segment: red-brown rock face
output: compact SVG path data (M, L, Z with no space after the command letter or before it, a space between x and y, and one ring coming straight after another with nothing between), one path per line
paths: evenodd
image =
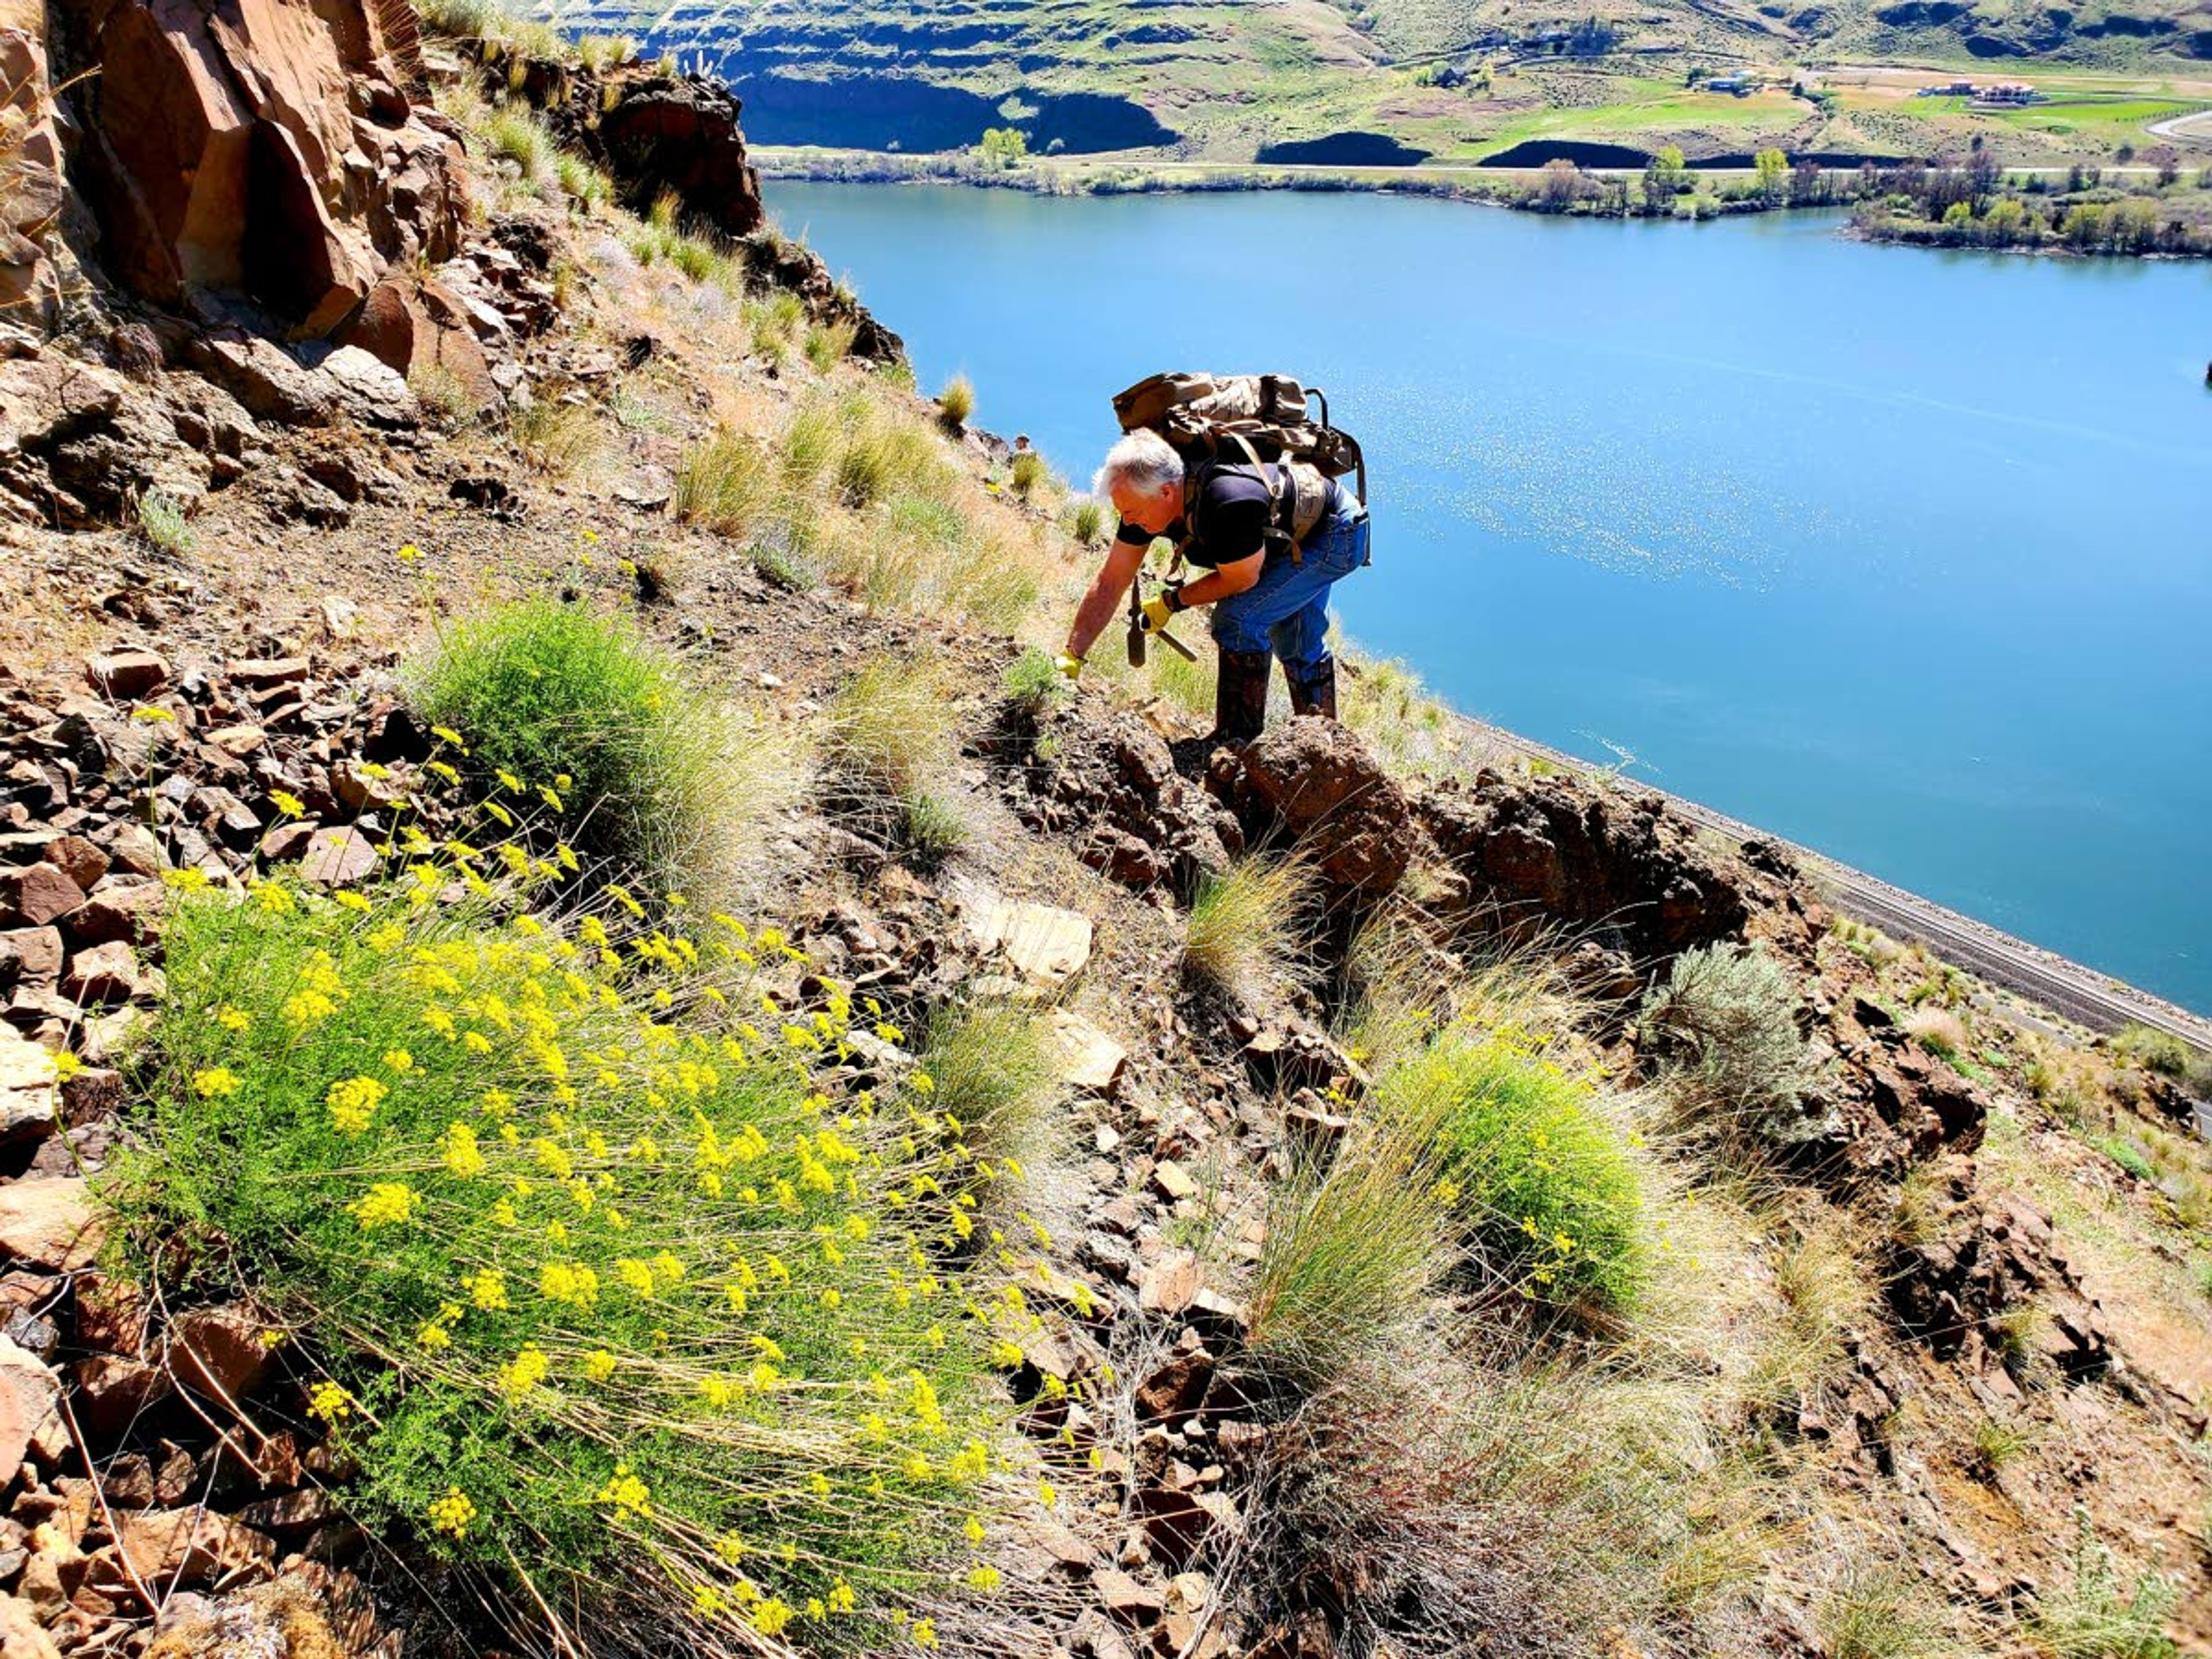
M100 223L108 270L132 290L163 304L185 304L195 290L243 290L307 335L325 334L360 303L390 263L449 258L458 246L460 208L453 140L418 119L401 90L376 12L360 0L67 0L57 9L74 71L96 70L72 94L85 116L82 181Z

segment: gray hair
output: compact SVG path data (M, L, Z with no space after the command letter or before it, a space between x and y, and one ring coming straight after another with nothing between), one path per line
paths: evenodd
M1164 437L1147 428L1139 428L1127 434L1109 449L1092 482L1091 493L1097 500L1109 500L1115 487L1126 487L1150 494L1168 484L1182 485L1185 475L1182 459Z

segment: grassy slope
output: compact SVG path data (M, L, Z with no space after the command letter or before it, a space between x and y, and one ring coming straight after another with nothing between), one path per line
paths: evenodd
M1383 132L1446 163L1475 161L1528 138L1582 138L1650 148L1671 140L1694 158L1774 143L1795 149L1897 152L1965 145L1978 134L2020 164L2110 160L2120 144L2150 145L2148 123L2212 102L2212 7L2204 0L2112 0L2074 10L2069 26L1991 0L1941 25L1885 23L1878 14L1911 9L1867 0L1798 9L1706 0L1529 7L1506 0L1449 7L1432 0L1297 0L1268 8L1217 0L1135 5L1126 0L1012 0L988 9L957 0L890 8L870 0L808 0L787 7L563 0L550 14L568 26L641 32L653 45L700 54L732 71L833 79L859 76L963 89L997 101L1017 91L1098 93L1132 99L1181 136L1185 157L1247 161L1261 144L1347 131ZM1953 67L1985 80L2030 76L2063 101L2032 112L1975 112L1954 100L1911 100L1900 82L1838 67L1859 63ZM1830 111L1782 90L1747 100L1685 90L1689 67L1759 69L1839 93ZM1526 51L1527 38L1591 17L1620 31L1612 55L1580 63ZM1441 64L1470 70L1475 81L1455 89L1420 84Z

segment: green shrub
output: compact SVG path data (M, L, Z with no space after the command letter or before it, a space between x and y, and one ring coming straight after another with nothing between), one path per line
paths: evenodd
M613 184L607 175L585 159L563 150L556 156L553 165L556 181L574 206L589 216L605 208L613 199Z
M166 490L156 489L145 491L137 500L136 514L140 532L153 546L173 556L189 553L197 541L189 524L182 500Z
M2180 1600L2178 1584L2163 1574L2148 1571L2136 1577L2131 1587L2124 1587L2124 1576L2108 1547L2096 1537L2085 1511L2077 1511L2078 1534L2070 1583L2053 1589L2044 1596L2030 1624L2030 1633L2039 1647L2055 1659L2173 1659L2179 1650L2163 1628Z
M142 1060L139 1143L109 1188L148 1270L177 1271L179 1241L216 1235L222 1248L197 1253L214 1289L247 1281L316 1418L362 1472L338 1496L374 1531L404 1524L424 1554L530 1581L507 1607L571 1607L592 1629L680 1632L688 1651L753 1650L768 1637L880 1650L921 1561L958 1559L963 1515L987 1504L981 1480L1000 1461L977 1381L991 1334L960 1310L989 1293L945 1264L972 1223L947 1194L983 1177L925 1101L851 1094L835 1063L840 1036L861 1013L836 988L765 1034L738 1021L763 1001L752 964L781 958L781 936L720 917L690 937L653 934L617 957L599 921L553 930L526 915L432 902L431 891L501 860L477 854L365 901L266 883L244 901L186 893L167 933L171 992Z
M938 405L945 422L956 429L963 426L973 414L975 399L975 389L971 381L964 374L956 374L947 381L938 398Z
M1075 687L1060 673L1052 655L1033 646L1027 648L1001 672L1001 686L1008 700L1020 710L1032 716L1073 698Z
M411 701L427 722L458 732L475 770L489 779L502 772L529 791L550 790L577 819L576 841L585 850L620 860L659 884L713 888L725 830L751 810L730 799L730 790L761 782L734 771L722 717L694 693L676 663L623 621L542 599L490 611L454 625L409 673Z
M725 425L686 448L679 460L671 507L678 519L726 534L738 534L746 528L771 497L771 481L761 447L750 438Z
M1042 457L1034 451L1024 451L1015 455L1011 464L1010 477L1011 484L1017 495L1026 501L1048 475Z
M1450 1032L1376 1081L1376 1108L1415 1133L1425 1127L1436 1137L1443 1195L1463 1222L1481 1279L1546 1304L1622 1309L1634 1304L1646 1282L1649 1267L1640 1179L1620 1131L1603 1117L1592 1091L1553 1062L1499 1038Z
M2136 1179L2147 1182L2156 1182L2159 1172L2143 1150L2133 1141L2118 1135L2104 1138L2096 1143L2100 1150Z
M1792 1117L1803 1094L1817 1079L1817 1070L1807 1042L1797 1029L1798 990L1784 967L1761 946L1741 949L1717 944L1685 952L1675 960L1668 981L1648 995L1640 1017L1643 1030L1680 1050L1686 1062L1675 1075L1694 1101L1762 1133Z
M2173 1036L2138 1024L2130 1024L2110 1041L2112 1050L2124 1058L2130 1059L2199 1098L2212 1099L2212 1054L2193 1048Z

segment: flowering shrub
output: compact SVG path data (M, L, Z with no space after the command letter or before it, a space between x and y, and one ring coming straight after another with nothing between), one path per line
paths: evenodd
M1024 1323L1015 1257L974 1213L1006 1164L970 1152L918 1072L896 1096L861 1087L844 1042L855 1024L900 1041L878 1012L814 977L778 933L722 915L656 927L619 888L605 915L533 913L528 891L557 884L561 863L449 846L444 865L419 857L403 882L374 898L266 881L241 896L185 884L168 933L170 994L142 1064L144 1149L120 1176L115 1197L136 1237L172 1263L177 1240L211 1232L310 1367L305 1409L360 1460L349 1498L372 1522L413 1524L437 1553L492 1571L528 1573L540 1607L631 1604L607 1628L684 1627L699 1651L758 1650L764 1641L932 1644L933 1628L896 1610L921 1564L995 1583L997 1571L974 1556L1003 1466L983 1370Z
M1411 1113L1434 1123L1440 1168L1439 1193L1470 1236L1484 1271L1529 1298L1558 1304L1591 1302L1619 1307L1632 1304L1644 1285L1649 1265L1639 1177L1621 1133L1605 1120L1588 1086L1505 1031L1483 1039L1453 1030L1387 1075L1378 1089L1386 1112Z

